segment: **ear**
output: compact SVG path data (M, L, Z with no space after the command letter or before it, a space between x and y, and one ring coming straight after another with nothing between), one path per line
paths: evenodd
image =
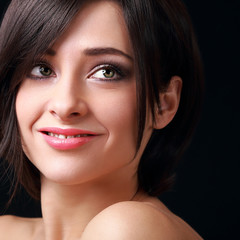
M181 78L177 76L173 76L171 79L169 84L165 92L159 94L160 100L160 109L157 107L156 111L154 127L156 129L161 129L163 128L171 122L175 115L178 109L181 95L182 85L182 80Z

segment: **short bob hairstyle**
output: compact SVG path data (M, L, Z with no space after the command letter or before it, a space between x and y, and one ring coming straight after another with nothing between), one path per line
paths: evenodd
M149 103L153 118L157 105L161 113L161 103L159 99L159 93L164 92L168 85L172 76L180 76L183 81L183 86L180 104L177 114L171 123L163 129L154 131L140 161L138 172L139 188L153 196L157 196L170 187L173 177L173 169L189 142L199 117L203 92L203 81L202 66L199 51L190 18L183 3L179 0L111 0L116 2L121 6L134 52L136 75L138 118L138 136L136 149L137 151L141 143L146 117L146 103ZM0 110L1 114L0 125L0 157L6 161L8 168L13 170L15 178L14 185L22 184L31 196L40 199L40 173L28 160L22 149L21 140L15 109L15 99L21 82L31 68L38 57L43 55L46 51L64 31L86 0L12 0L2 22L0 30Z

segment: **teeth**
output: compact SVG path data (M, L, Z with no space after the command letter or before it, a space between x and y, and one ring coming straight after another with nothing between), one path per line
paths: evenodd
M67 139L74 138L74 136L67 136Z
M57 137L61 139L66 139L66 136L65 135L61 135L61 134Z
M68 136L61 134L57 134L49 132L48 131L47 135L61 139L68 139L73 138L86 137L90 135L87 134L81 134L73 136Z

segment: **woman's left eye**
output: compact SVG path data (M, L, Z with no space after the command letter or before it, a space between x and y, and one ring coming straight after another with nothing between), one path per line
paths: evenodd
M119 80L122 76L121 72L119 70L115 70L113 67L109 66L107 67L103 67L100 69L95 71L90 77L90 78L99 79L104 81Z

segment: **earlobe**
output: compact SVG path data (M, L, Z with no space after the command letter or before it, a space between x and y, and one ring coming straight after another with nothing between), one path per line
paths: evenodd
M158 107L155 116L155 120L153 128L157 129L161 129L163 128L171 122L175 115L178 109L180 101L182 86L182 79L178 76L173 76L171 79L169 84L165 92L159 94L160 102L160 110Z

